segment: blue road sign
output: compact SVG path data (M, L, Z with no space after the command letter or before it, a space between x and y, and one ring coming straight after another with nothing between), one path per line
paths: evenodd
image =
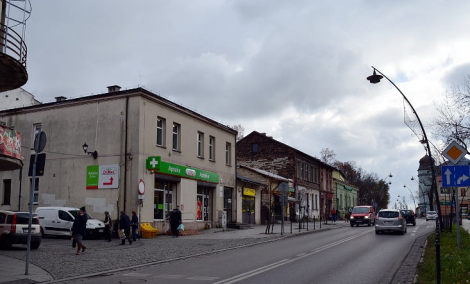
M470 165L456 165L454 166L441 166L442 180L442 187L470 187Z

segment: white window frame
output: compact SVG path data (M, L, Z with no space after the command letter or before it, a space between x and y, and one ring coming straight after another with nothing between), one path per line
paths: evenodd
M209 160L211 161L215 161L215 137L211 136L209 136Z
M172 149L175 151L181 151L180 147L181 135L181 125L177 123L173 122L173 134Z
M161 147L165 147L165 130L166 122L165 118L159 117L157 117L157 122L156 145ZM159 142L160 140L160 144Z
M197 133L197 157L202 158L204 158L204 133L199 131Z
M231 164L231 143L227 142L226 141L225 154L225 159L226 165L230 166Z

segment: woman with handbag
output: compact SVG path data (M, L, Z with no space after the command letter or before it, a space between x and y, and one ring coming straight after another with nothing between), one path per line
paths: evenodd
M177 205L170 214L170 224L173 237L178 237L179 235L178 225L182 224L181 212L178 207Z

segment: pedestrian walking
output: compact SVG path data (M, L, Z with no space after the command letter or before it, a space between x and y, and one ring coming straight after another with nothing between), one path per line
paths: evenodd
M178 226L182 223L181 212L178 207L177 205L170 214L170 224L173 237L178 237L179 235Z
M112 222L111 218L108 211L105 211L105 217L104 221L105 227L104 231L105 235L105 238L107 242L111 242L111 238Z
M138 216L137 216L135 211L132 211L131 225L132 231L132 241L136 241L136 237L137 235L136 231L138 227Z
M75 219L72 227L72 231L74 240L77 245L77 250L76 255L80 255L80 253L84 253L87 248L82 242L83 238L86 234L86 224L88 219L87 216L86 212L85 207L81 207Z
M334 207L333 207L331 211L332 219L333 222L336 222L336 211Z
M132 242L130 235L130 228L131 222L128 215L126 215L124 211L121 211L120 214L120 229L123 230L124 230L125 238L122 239L121 244L121 245L125 245L125 242L126 238L131 246Z

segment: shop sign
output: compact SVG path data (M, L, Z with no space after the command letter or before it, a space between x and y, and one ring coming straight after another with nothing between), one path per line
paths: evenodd
M119 176L119 164L112 164L110 165L95 165L87 166L86 185L86 190L95 189L118 188Z
M9 129L3 126L0 126L0 154L14 158L21 159L21 141L21 134L17 131Z
M244 187L243 188L243 195L252 196L256 196L256 192L255 189Z
M219 183L219 175L216 173L208 171L193 168L181 165L169 163L164 161L161 161L161 157L157 156L152 157L148 157L146 161L146 166L147 170L153 171L158 173L171 175L186 178L199 180L209 182L215 183Z

